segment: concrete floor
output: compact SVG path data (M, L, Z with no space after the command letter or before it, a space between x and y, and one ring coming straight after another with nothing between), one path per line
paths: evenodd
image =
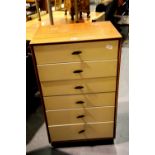
M105 145L91 146L73 147L59 148L55 150L53 150L48 142L48 141L45 124L42 118L43 118L42 109L39 107L36 113L40 114L39 115L39 116L32 115L29 122L27 124L27 138L31 131L33 130L31 126L34 126L36 122L41 120L42 123L38 123L38 129L37 126L34 133L31 137L29 141L27 141L27 147L26 152L27 150L27 155L47 155L52 154L59 155L63 154L70 155L107 155L105 154L112 155L128 155L129 153L129 95L128 97L129 91L129 85L128 87L129 81L129 53L128 42L123 44L122 50L121 67L120 77L119 94L118 110L117 125L116 138L114 142L114 145Z

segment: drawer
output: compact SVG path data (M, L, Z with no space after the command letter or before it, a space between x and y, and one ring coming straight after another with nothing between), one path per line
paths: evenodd
M115 91L116 89L116 77L108 77L110 78L105 78L87 79L77 80L61 81L45 82L41 82L42 89L43 95L44 96L61 95L74 94L78 94L93 93L106 92Z
M113 138L113 130L114 126L113 122L100 122L102 123L97 123L81 124L68 125L58 126L53 126L49 127L49 131L52 141L74 140L83 139L107 138Z
M34 46L34 51L36 58L37 63L38 65L45 64L53 63L66 62L79 62L83 60L83 61L96 60L116 59L117 59L118 44L118 40L114 40L112 41L102 41L94 42L80 43L66 44L39 46Z
M103 77L116 76L117 68L117 60L108 60L104 61L91 61L82 63L76 62L78 63L64 63L56 64L42 65L38 66L38 69L40 81L45 81L58 80L62 80L77 79L88 78Z
M58 96L54 96L44 97L44 101L46 110L66 109L75 108L89 107L106 106L114 106L115 104L115 92L111 92L107 93L100 93L88 94L76 95Z
M101 122L114 121L114 111L115 107L114 106L110 106L108 107L104 107L86 108L72 109L62 110L58 110L46 111L47 118L48 124L49 125L54 125L67 124L82 123L87 122L85 123L96 122Z

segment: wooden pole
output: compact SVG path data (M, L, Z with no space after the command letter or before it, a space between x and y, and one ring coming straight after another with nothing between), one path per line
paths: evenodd
M52 25L54 25L53 19L53 15L51 7L52 7L50 1L51 0L47 0L48 11L49 15L50 23Z
M75 12L75 21L78 22L78 7L77 0L74 0L74 4Z
M39 1L35 0L36 8L38 16L38 20L41 21L41 18L39 8L38 2Z

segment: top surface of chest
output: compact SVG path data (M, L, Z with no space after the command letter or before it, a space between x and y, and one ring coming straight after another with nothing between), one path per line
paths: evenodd
M121 36L120 34L111 23L112 22L97 22L95 23L83 23L71 24L57 25L51 26L51 25L43 27L40 27L36 33L31 41L31 44L50 44L59 43L76 42L87 41L96 40L100 40L117 39L121 38Z

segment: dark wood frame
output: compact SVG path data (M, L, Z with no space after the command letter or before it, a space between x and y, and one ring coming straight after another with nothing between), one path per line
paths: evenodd
M106 145L112 144L114 143L114 139L112 138L100 138L96 139L97 138L93 139L86 139L72 140L62 141L52 142L52 146L56 148L57 147L63 147L78 146L88 146L103 145L103 144Z
M44 118L45 120L47 133L48 137L49 143L51 143L50 134L49 133L48 126L47 117L45 111L46 111L45 108L43 97L42 89L41 88L41 84L39 78L38 72L37 69L37 65L34 52L33 48L30 44L30 46L32 53L32 57L34 65L35 72L37 79L38 86L40 93L41 97L41 101L44 113Z
M116 87L115 102L115 107L114 118L115 116L114 121L114 133L113 134L115 139L116 135L116 129L117 115L118 100L119 90L119 86L120 72L121 57L121 45L122 41L123 40L119 39L118 51L117 60L117 72Z
M49 143L51 143L53 147L77 146L82 145L91 145L108 144L113 144L113 141L116 136L116 130L117 112L118 100L119 82L120 73L121 55L121 45L122 39L120 38L116 38L112 39L108 39L92 40L79 41L67 42L63 42L63 44L79 43L88 42L101 41L105 41L118 40L118 47L117 64L117 70L116 85L115 102L114 120L114 126L113 133L113 137L105 138L89 139L83 140L85 139L78 140L74 140L58 141L52 142L51 138L50 137L48 126L46 113L45 112L45 108L42 91L41 86L39 79L39 75L38 74L36 61L34 52L33 47L33 46L37 45L38 46L49 45L58 44L62 44L61 42L55 43L50 43L36 44L32 44L30 45L32 53L33 60L35 68L35 72L37 77L37 81L38 83L39 89L41 96L41 101L43 106L45 119L46 126L48 137Z

